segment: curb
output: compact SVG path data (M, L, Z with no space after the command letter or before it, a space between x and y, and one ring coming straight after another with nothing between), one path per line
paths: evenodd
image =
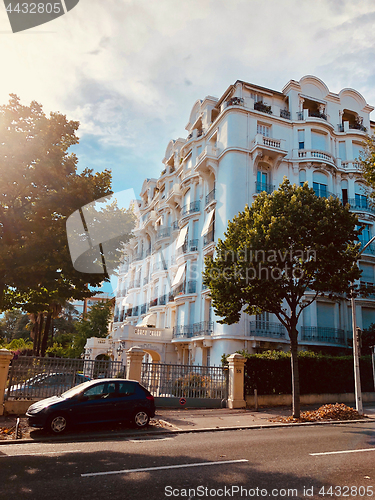
M100 439L107 439L107 440L123 438L129 438L140 439L145 436L153 436L175 434L202 433L205 432L222 432L239 430L288 428L293 427L329 425L341 425L357 423L374 423L374 418L366 417L367 418L356 420L326 421L291 423L277 423L230 427L216 427L192 429L183 429L177 428L173 429L153 430L148 431L141 434L121 433L117 433L112 435L106 434L91 434L84 436L70 436L47 436L37 440L33 439L1 440L0 445L40 443L82 442Z

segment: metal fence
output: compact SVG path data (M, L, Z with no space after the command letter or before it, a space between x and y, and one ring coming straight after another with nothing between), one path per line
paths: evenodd
M11 398L14 399L40 399L60 394L69 389L79 384L89 380L99 378L124 377L124 368L121 362L110 361L106 360L94 360L50 358L28 357L19 357L17 360L13 360L9 371L7 387L5 395L5 399Z
M221 367L168 364L147 363L143 363L142 368L141 383L145 387L156 397L202 398L227 399L228 391L228 372L227 368Z

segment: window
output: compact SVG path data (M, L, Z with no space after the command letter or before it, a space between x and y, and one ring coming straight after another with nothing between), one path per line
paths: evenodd
M299 174L299 178L300 186L303 186L306 181L306 171L304 170L300 170Z
M340 157L342 161L346 161L346 143L344 142L339 142L339 157Z
M259 171L257 173L257 192L267 191L268 185L268 176L267 172Z
M322 184L317 182L313 182L313 188L315 192L316 196L321 197L327 197L327 186L326 184Z
M321 133L312 131L311 135L312 145L312 149L314 149L322 151L326 151L327 147L326 142L326 138L327 138L326 134Z
M119 383L119 397L131 395L135 393L135 384L134 384L130 382L123 382Z
M366 224L362 224L358 226L356 226L357 231L358 230L362 228L362 232L361 233L358 237L360 242L361 242L362 246L366 244L371 238L370 225Z
M253 102L262 102L263 100L263 96L253 93L250 93L251 98L255 101Z
M366 208L368 207L368 203L367 196L362 194L356 193L355 196L355 203L356 207L361 208Z
M305 131L303 130L298 130L298 137L299 149L304 149L305 145Z
M354 143L354 141L352 145L353 151L353 159L359 159L361 154L362 153L364 148L362 144Z
M257 134L260 134L266 137L270 137L270 131L271 127L267 125L263 125L258 123L257 126Z

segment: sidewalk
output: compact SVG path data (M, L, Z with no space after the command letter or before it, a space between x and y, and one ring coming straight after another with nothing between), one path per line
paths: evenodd
M169 433L183 433L232 430L241 429L258 429L264 427L278 427L312 425L329 425L341 423L348 424L355 422L368 423L368 419L353 421L354 420L293 423L271 422L278 417L291 415L291 407L275 407L273 408L261 408L257 411L250 409L245 410L215 409L158 409L155 416L148 427L144 429L136 429L123 425L92 425L81 429L77 428L61 436L52 436L40 430L27 428L27 419L21 418L23 435L22 439L10 439L0 435L0 444L55 441L88 441L93 439L136 438L152 435L157 435ZM0 427L15 425L17 418L13 417L0 417ZM375 422L375 406L365 406L364 411L365 415L369 417L371 422ZM302 407L301 411L315 410L318 406Z

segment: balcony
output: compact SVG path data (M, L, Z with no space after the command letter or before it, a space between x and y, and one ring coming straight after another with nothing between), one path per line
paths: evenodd
M287 338L287 332L284 326L278 323L269 322L265 321L250 321L249 324L249 336L260 337L283 339Z
M366 133L367 132L367 128L361 123L355 123L357 122L351 123L349 122L348 130L349 129L354 130L358 130ZM344 124L338 124L338 131L341 132L345 132L346 130L346 126L345 128Z
M335 163L333 157L328 153L318 150L308 150L302 149L304 150L298 150L298 158L304 158L308 159L312 158L324 160L325 162L329 162L333 164Z
M212 230L210 231L204 235L203 244L205 246L214 241L214 230Z
M271 106L266 105L264 102L260 101L254 103L254 110L255 110L268 114L273 114L271 108Z
M158 297L158 305L166 305L167 301L167 294L165 294L163 295Z
M132 281L129 283L128 290L136 288L140 288L140 280L134 280L136 281Z
M339 345L346 346L345 338L345 334L344 330L333 328L312 326L308 327L304 325L301 329L301 333L300 340L315 343L326 343Z
M356 161L341 161L341 168L345 169L346 170L361 170L362 167L360 162Z
M210 191L208 195L206 195L205 200L205 206L206 206L214 200L215 200L215 187L214 189Z
M280 117L286 119L290 120L291 118L291 113L287 110L280 110Z
M333 196L335 199L338 196L333 193L329 192L325 189L314 188L315 195L318 197L327 198L328 198L331 196Z
M183 207L182 206L181 215L183 216L187 216L191 214L196 213L200 211L200 200L189 203Z
M233 97L226 102L226 107L233 106L244 106L244 99L242 98L237 97Z
M158 305L158 299L156 298L152 300L149 303L149 308L154 307Z
M350 206L350 210L365 212L372 213L370 214L375 214L375 207L366 199L362 199L358 200L354 199L348 199L347 202Z
M327 121L327 115L324 113L318 111L312 110L305 110L297 112L297 120L304 120L308 117L317 118L323 119ZM304 113L304 111L308 111L308 113Z
M148 309L148 305L146 304L142 304L140 307L140 313L141 315L146 314L146 313Z
M157 234L157 240L161 240L161 239L170 237L171 233L171 227L166 227L158 229Z
M177 249L177 255L181 255L190 252L194 252L198 251L198 246L199 240L197 239L193 239L186 242L185 242L183 246Z
M375 255L375 244L371 243L373 244L368 245L364 251L363 252L364 256L366 254L372 255ZM364 245L368 242L360 241L361 245L361 248L365 246Z
M174 220L171 226L172 230L173 231L179 230L179 222L177 219L175 222Z
M265 191L266 193L270 194L275 190L275 186L267 183L258 182L258 181L254 184L256 184L256 193L260 193Z
M204 321L188 325L180 325L173 327L173 338L190 338L200 336L211 336L214 331L214 326L213 322Z
M164 261L161 261L154 263L152 270L153 273L160 271L164 271L167 270L168 266L167 265L167 261L163 262Z
M173 291L174 298L178 297L178 296L190 294L194 294L196 293L197 283L195 280L191 280L186 283L184 283L175 288Z

